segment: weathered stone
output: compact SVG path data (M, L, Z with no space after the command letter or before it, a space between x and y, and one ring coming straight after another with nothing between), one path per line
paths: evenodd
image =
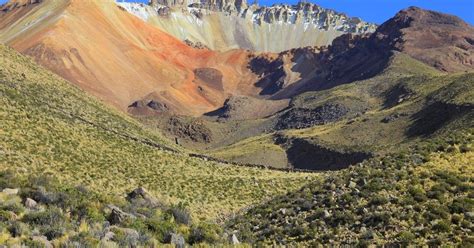
M170 243L172 244L177 248L184 248L186 244L183 236L179 234L172 233L171 235L171 239Z
M32 209L36 208L37 204L38 203L34 200L30 198L28 198L26 199L24 204L27 208Z
M328 210L324 210L323 215L324 218L328 218L332 216L331 215Z
M130 192L127 196L127 200L131 202L144 201L146 204L151 206L152 207L158 206L159 205L159 201L148 192L145 188L141 187L140 187Z
M355 182L351 181L350 181L348 185L349 188L355 188L357 185Z
M240 244L240 242L235 234L232 234L231 238L230 239L230 243L234 245Z
M17 188L4 188L2 192L8 195L17 195L19 193L19 189Z
M126 213L119 208L114 206L109 207L112 209L111 213L109 216L108 221L113 225L119 224L123 222L127 219L132 219L136 218L134 215Z

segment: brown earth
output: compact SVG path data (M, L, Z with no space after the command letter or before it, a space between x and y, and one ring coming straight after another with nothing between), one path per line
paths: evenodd
M0 41L6 43L22 53L32 56L37 62L109 103L124 111L136 100L152 100L168 105L171 111L189 115L197 115L217 109L232 93L251 94L257 91L251 82L255 81L256 76L246 69L247 52L235 50L224 53L218 53L208 50L194 48L150 25L121 9L113 1L45 0L41 3L29 4L17 1L12 1L0 9ZM221 80L210 82L196 76L195 71L201 68L213 68L222 75Z
M474 70L474 28L457 17L412 7L402 11L379 27L375 33L357 36L350 34L337 37L330 47L313 47L299 48L277 54L267 53L254 53L242 50L235 50L222 53L193 47L144 22L120 8L112 1L52 0L35 1L13 0L0 8L0 42L4 42L23 53L34 57L37 62L105 101L124 111L140 115L156 115L166 111L172 114L196 116L226 108L226 100L244 96L238 101L228 102L243 110L233 110L233 115L248 119L261 118L285 107L283 103L267 100L286 100L307 91L318 91L372 77L385 69L394 51L405 53L442 71L451 72Z

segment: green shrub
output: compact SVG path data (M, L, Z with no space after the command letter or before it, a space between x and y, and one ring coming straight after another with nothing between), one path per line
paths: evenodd
M45 246L43 242L35 240L29 239L27 239L22 241L22 245L29 248L44 248Z
M38 212L32 212L27 214L23 217L23 221L34 225L45 225L50 226L59 224L65 222L65 217L60 209L56 207L50 207L44 211Z
M175 206L170 209L170 212L174 218L177 223L188 225L191 224L191 216L188 211L184 207L180 206Z
M370 199L369 205L372 206L376 206L383 205L387 203L388 203L389 200L384 196L380 195L376 195Z
M474 199L471 199L463 197L464 198L458 198L454 200L453 201L450 205L449 207L452 213L465 213L470 212L473 210L474 206Z
M416 240L416 235L408 231L403 231L398 234L398 238L403 245L405 246L410 244L415 238Z
M155 235L156 235L159 241L164 242L169 233L175 232L177 227L176 226L176 225L170 222L162 220L152 219L147 219L145 222L147 229Z
M6 222L11 221L15 219L15 214L13 212L4 210L0 210L0 222Z
M63 236L65 233L65 228L59 225L52 225L54 226L49 226L44 229L43 232L44 236L46 236L48 240L53 240Z
M427 205L426 211L424 215L428 220L444 219L448 219L450 215L448 207L438 204L437 204L432 203Z
M198 226L192 227L188 242L191 244L195 244L204 242L212 244L217 242L220 237L222 232L221 228L218 225L214 224L202 222Z
M8 230L12 237L19 237L28 233L29 229L29 227L25 224L21 222L15 221L8 227Z
M441 232L451 232L451 228L450 223L444 220L440 220L442 221L438 221L433 227L434 230Z
M420 185L416 185L418 186L411 186L408 190L409 194L413 197L413 199L419 202L422 202L427 200L426 193Z
M0 206L0 210L10 211L16 214L20 214L24 212L25 210L24 206L21 204L17 202L16 202L9 204Z

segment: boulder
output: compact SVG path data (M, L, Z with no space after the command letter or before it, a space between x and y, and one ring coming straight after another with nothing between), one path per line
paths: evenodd
M356 188L357 185L356 184L354 181L350 181L348 185L348 187L353 189Z
M32 209L36 208L37 204L38 203L34 200L30 198L28 198L26 199L24 204L27 208Z
M240 242L235 234L232 234L231 238L230 239L230 243L234 245L240 244Z
M110 207L112 210L108 218L108 221L113 225L121 224L123 222L128 219L134 219L136 218L134 215L127 213L123 211L119 208L115 206L112 206Z
M170 243L174 245L177 248L184 248L186 244L183 236L179 234L172 233Z
M332 216L331 215L328 210L324 210L323 215L324 218L328 218Z
M154 207L159 206L159 201L148 192L145 188L141 187L135 189L128 194L126 198L129 202L135 203L140 202L144 203L150 207Z
M19 193L19 189L17 188L4 188L2 192L8 195L17 195Z

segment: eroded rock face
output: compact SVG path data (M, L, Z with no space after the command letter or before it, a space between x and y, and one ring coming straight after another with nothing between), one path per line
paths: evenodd
M108 218L108 221L113 225L115 225L120 224L128 219L136 219L136 217L134 215L127 213L123 211L119 208L115 206L111 206L111 212Z
M171 7L179 6L182 7L189 7L188 11L192 13L196 12L207 13L200 10L205 10L221 12L238 16L247 19L251 19L255 24L268 23L285 23L290 24L303 23L312 24L317 26L324 30L333 29L346 32L354 32L361 33L375 31L376 25L365 22L358 18L351 18L344 14L336 12L332 10L325 9L313 3L299 3L295 5L281 4L274 5L269 7L265 6L251 5L249 6L245 0L204 0L200 1L194 0L151 0L150 5L158 8L162 6Z
M311 3L301 3L294 5L274 5L270 7L254 5L250 5L244 0L225 0L221 1L209 0L196 1L192 0L152 0L150 6L134 3L118 3L125 9L146 21L158 26L170 34L182 40L187 40L193 43L200 44L213 50L226 50L238 48L261 51L279 52L297 47L329 45L334 38L346 33L354 33L359 34L372 32L376 29L376 25L365 22L358 18L353 18L341 13L323 8ZM284 38L290 34L291 38Z

